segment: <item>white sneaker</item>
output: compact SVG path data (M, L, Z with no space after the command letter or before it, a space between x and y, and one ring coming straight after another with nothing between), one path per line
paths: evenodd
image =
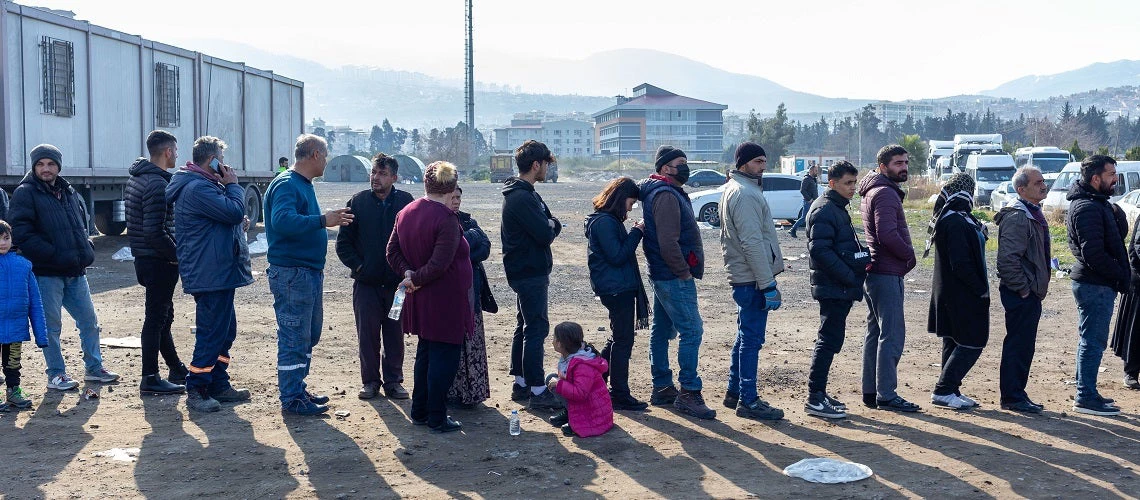
M957 394L958 398L967 404L967 407L976 407L980 405L977 402L977 401L963 394Z
M48 389L64 391L75 389L79 384L79 383L65 374L61 374L51 378L48 385L47 384Z
M83 380L87 381L105 383L109 383L117 381L120 377L120 375L102 368L96 372L87 372Z
M942 395L938 395L931 393L931 400L933 405L953 409L961 409L970 407L971 405L955 394Z

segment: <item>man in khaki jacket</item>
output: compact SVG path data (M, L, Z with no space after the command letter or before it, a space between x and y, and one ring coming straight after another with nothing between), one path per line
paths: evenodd
M736 170L732 171L719 208L721 222L721 246L733 298L738 307L738 333L732 353L728 387L724 403L728 408L734 408L739 417L760 420L777 420L783 418L784 412L757 397L758 354L764 342L768 312L778 309L782 300L774 276L783 270L783 260L770 210L762 190L762 175L766 168L767 161L765 151L757 143L745 142L736 149Z

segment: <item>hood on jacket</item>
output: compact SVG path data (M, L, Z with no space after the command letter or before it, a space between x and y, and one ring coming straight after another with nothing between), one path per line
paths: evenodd
M37 177L35 177L34 169L29 171L19 183L21 185L28 184L45 192L50 192L49 186ZM69 182L61 176L56 176L56 187L61 190L65 191L70 188Z
M1083 180L1079 180L1071 185L1065 199L1070 201L1078 199L1085 198L1100 200L1107 200L1109 196L1097 191L1090 186L1085 184Z
M584 233L587 238L589 237L591 226L591 224L595 222L599 219L603 217L610 217L618 220L614 215L608 212L595 211L584 218L583 223Z
M1032 218L1032 215L1029 211L1028 207L1019 199L1012 204L1002 208L994 217L994 223L999 225L1004 218L1017 215L1026 216ZM1016 214L1013 212L1021 212L1020 214Z
M535 192L534 186L530 183L517 177L511 177L506 180L502 189L502 194L506 196L515 191L520 190Z
M191 183L201 180L202 181L213 182L201 175L195 172L184 169L180 169L172 175L170 182L166 190L167 200L170 203L176 203L180 196Z
M170 180L172 174L153 163L144 157L141 157L136 160L129 169L129 174L132 176L139 176L147 174L157 174L163 176L166 180Z
M568 356L567 364L567 371L573 365L583 365L593 370L597 371L600 375L606 373L609 369L608 364L605 359L591 351L583 350Z
M884 175L877 171L872 171L859 182L858 190L859 196L864 196L873 188L880 186L888 186L897 192L901 198L905 198L905 193L897 183L891 180Z

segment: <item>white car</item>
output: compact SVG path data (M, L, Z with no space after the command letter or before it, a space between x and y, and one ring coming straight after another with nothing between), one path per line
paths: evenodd
M1132 228L1140 214L1140 189L1136 189L1131 191L1123 196L1120 200L1115 203L1123 210L1127 217L1129 228Z
M800 193L801 177L788 174L765 173L762 178L764 194L770 208L773 219L782 219L794 222L800 215L803 199ZM706 222L715 227L720 227L719 210L719 204L724 190L728 183L715 189L697 192L689 194L695 216L698 222ZM817 188L821 196L826 185L821 183Z
M1017 200L1017 194L1015 189L1013 188L1012 181L1005 181L1000 184L992 192L990 196L990 201L991 209L996 212L1005 207L1010 205Z

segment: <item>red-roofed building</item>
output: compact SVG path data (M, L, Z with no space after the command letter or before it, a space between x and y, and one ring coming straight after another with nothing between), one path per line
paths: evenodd
M728 106L675 94L647 83L635 87L633 97L617 96L616 104L593 114L595 149L598 156L628 158L651 161L658 147L662 145L671 145L685 151L690 160L719 160L723 151L723 112Z

